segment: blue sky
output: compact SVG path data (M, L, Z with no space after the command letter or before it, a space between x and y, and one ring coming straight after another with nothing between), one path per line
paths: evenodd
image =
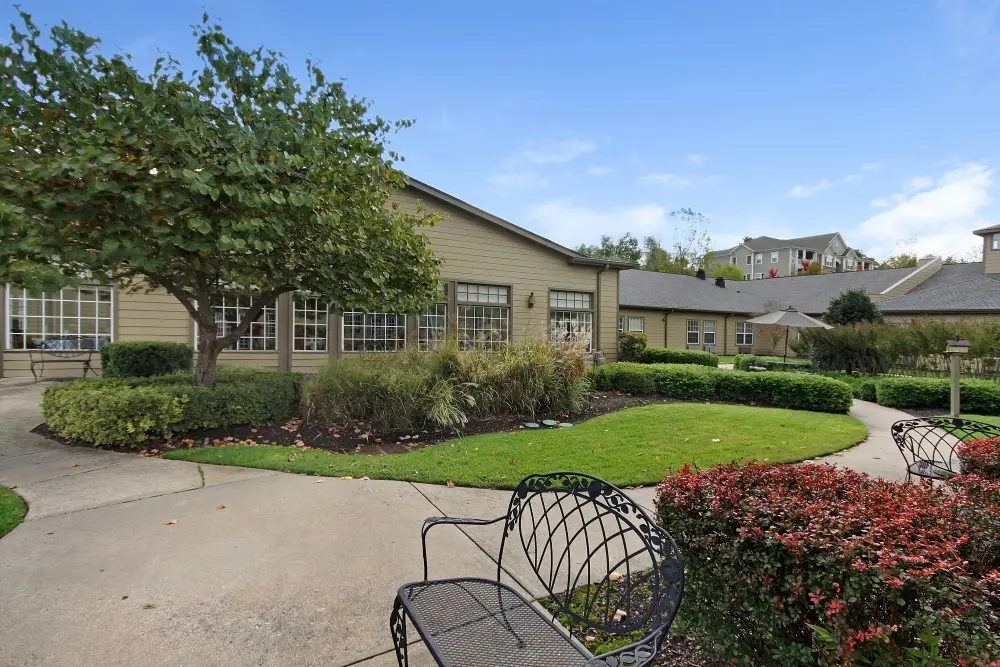
M690 206L709 216L714 247L728 246L745 234L781 236L841 231L848 243L881 258L905 247L921 253L967 255L977 241L970 230L999 222L994 167L1000 154L1000 1L887 0L640 2L354 2L306 1L30 2L21 1L46 26L62 19L104 40L104 49L131 51L142 68L164 51L194 66L191 26L207 10L243 46L265 45L282 51L297 68L308 56L319 60L327 75L344 78L351 93L371 99L380 116L417 120L392 145L407 158L403 169L417 178L562 243L596 242L602 233L652 234L669 244L675 231L668 211Z

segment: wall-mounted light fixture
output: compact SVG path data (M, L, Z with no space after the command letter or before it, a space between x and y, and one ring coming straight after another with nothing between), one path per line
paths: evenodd
M531 292L528 297L527 302L528 307L529 309L534 307L535 305L535 297L534 292Z

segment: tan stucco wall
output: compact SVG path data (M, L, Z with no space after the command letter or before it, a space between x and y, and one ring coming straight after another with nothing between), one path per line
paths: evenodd
M602 349L608 362L617 359L617 330L618 270L570 265L564 255L457 208L409 189L392 196L404 211L416 212L419 200L425 209L444 213L444 220L426 231L435 255L442 260L442 276L445 281L454 281L505 285L510 287L511 336L514 341L549 335L549 290L583 291L594 294L595 316L595 349ZM194 343L194 326L189 314L177 300L165 292L127 294L116 290L114 340L167 340ZM227 351L220 356L220 363L280 368L283 355L292 369L302 372L313 372L339 350L339 317L329 319L331 352L249 352ZM4 351L3 376L30 376L28 352ZM291 308L279 306L277 322L279 330L279 346L285 341L291 346ZM58 375L78 374L79 370L66 364ZM414 323L409 323L408 344L415 344ZM533 292L535 299L534 308L528 308L528 297ZM45 376L57 376L54 367Z

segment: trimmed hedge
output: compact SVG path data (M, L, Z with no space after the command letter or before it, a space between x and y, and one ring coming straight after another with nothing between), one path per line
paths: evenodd
M717 355L703 351L656 347L649 347L641 354L639 362L650 364L689 364L718 367L719 359Z
M806 370L811 368L812 364L811 360L807 359L799 359L793 358L786 361L779 358L753 355L741 354L734 357L733 369L744 371L748 371L753 367L762 367L768 370Z
M175 433L201 428L210 428L241 424L261 425L266 422L290 417L301 397L302 379L298 373L268 371L263 369L220 366L218 370L217 383L214 388L195 386L188 374L148 377L112 378L96 380L80 380L46 389L43 395L42 412L48 427L61 436L93 443L138 447L151 437L169 437Z
M619 334L619 356L622 361L631 362L640 360L648 344L648 338L646 334L642 332L624 332Z
M889 407L910 408L948 409L950 405L950 380L942 378L893 377L879 377L875 382L877 404ZM960 381L961 411L974 414L1000 415L1000 383L983 380L969 380Z
M106 344L99 349L103 377L146 377L192 371L193 346L184 343L153 341L126 341Z
M864 401L877 402L876 391L876 378L868 376L859 376L837 371L819 371L817 374L843 382L850 386L854 397Z
M598 390L616 390L636 394L658 393L668 397L680 399L714 399L732 402L771 405L776 407L846 414L852 403L851 388L844 383L828 378L812 375L796 375L778 372L740 373L693 365L667 364L642 364L621 362L594 367L589 372L593 387Z

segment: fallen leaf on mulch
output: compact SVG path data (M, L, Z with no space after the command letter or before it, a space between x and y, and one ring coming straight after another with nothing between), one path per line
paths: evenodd
M215 509L218 510L222 510L226 509L226 506L224 505L217 505Z
M177 523L177 520L175 519L171 519L166 522L165 525L173 525Z
M453 488L455 485L454 481L450 480L449 479L446 483L447 487L449 488Z

